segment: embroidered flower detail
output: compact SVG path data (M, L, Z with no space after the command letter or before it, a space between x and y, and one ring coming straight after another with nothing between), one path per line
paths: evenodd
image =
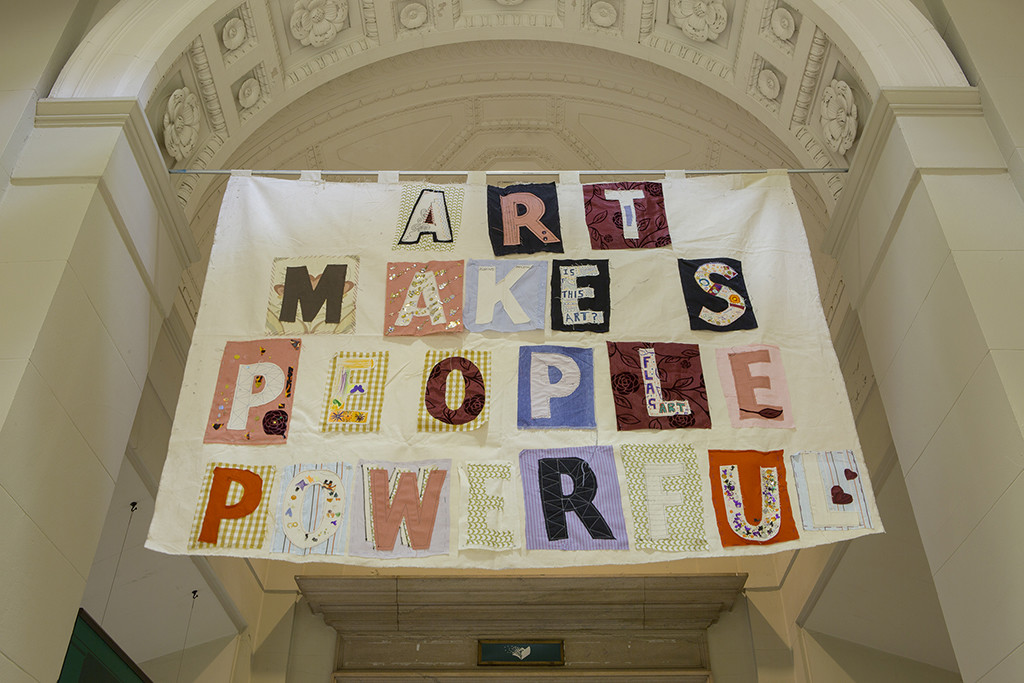
M857 132L857 109L851 88L845 81L833 79L830 85L825 88L821 102L820 119L825 141L829 148L840 154L844 154L849 150L856 138Z
M641 390L641 382L633 373L627 372L620 372L612 377L611 383L615 392L621 394L630 394Z
M468 414L476 416L482 412L485 404L485 396L482 394L474 394L466 399L463 407Z
M164 145L170 155L177 161L181 161L195 150L198 138L200 115L197 97L186 88L181 88L173 92L168 101L166 110L163 118L164 130Z
M677 24L688 37L699 42L714 40L724 31L728 18L727 10L721 0L672 0L671 6L671 13Z
M669 425L674 428L686 428L694 426L696 422L695 416L691 413L686 415L679 414L675 414L668 417Z
M304 45L310 45L316 47L321 47L329 43L343 27L348 16L348 5L346 1L339 2L335 0L296 0L290 22L290 28L293 36Z
M263 416L262 424L264 432L269 435L277 435L284 436L287 430L288 416L287 412L283 410L270 410Z

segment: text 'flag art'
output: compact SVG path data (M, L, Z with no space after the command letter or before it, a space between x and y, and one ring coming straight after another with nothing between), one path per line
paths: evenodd
M883 530L817 291L810 252L787 176L778 173L692 178L668 171L662 180L615 179L589 185L563 171L557 183L488 184L486 174L469 174L465 183L401 182L385 173L377 184L232 176L225 194L147 546L165 552L385 567L536 569L764 554L838 542Z

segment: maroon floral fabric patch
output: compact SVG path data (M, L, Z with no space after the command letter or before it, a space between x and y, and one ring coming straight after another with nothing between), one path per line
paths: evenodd
M470 422L477 418L483 410L486 400L486 393L483 375L474 363L464 357L454 356L438 362L428 376L425 394L425 404L427 412L436 419L447 424L462 425ZM446 399L446 387L449 376L454 369L461 373L465 386L464 398L462 404L454 409L448 406Z
M646 429L711 428L707 394L698 345L676 343L622 342L608 342L610 376L618 431Z
M585 216L591 243L593 249L626 249L666 247L672 245L665 210L661 182L618 182L583 185Z

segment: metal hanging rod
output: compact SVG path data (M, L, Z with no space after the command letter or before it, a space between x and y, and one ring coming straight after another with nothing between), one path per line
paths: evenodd
M764 174L769 169L694 169L680 171L689 175ZM656 170L588 170L572 171L584 175L645 175L666 173L666 168ZM228 175L235 172L231 169L169 169L169 174ZM787 174L848 173L848 168L799 168L797 169L785 169ZM554 175L560 171L535 171L511 170L509 171L483 171L487 175L503 176L516 175ZM356 176L377 175L382 171L319 170L311 169L311 171L326 175ZM461 176L467 175L468 171L398 171L399 175ZM248 172L254 175L301 175L303 170L293 170L255 169Z

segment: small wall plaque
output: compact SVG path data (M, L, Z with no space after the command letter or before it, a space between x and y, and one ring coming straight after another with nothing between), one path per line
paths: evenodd
M523 665L560 666L564 665L564 640L556 640L506 641L502 640L478 640L478 665Z

